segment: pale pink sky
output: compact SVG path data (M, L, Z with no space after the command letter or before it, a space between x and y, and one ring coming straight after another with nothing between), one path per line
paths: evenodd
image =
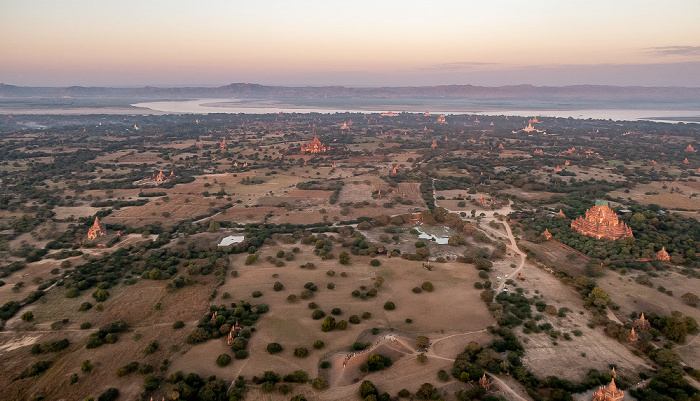
M4 0L0 6L0 82L21 85L215 85L239 82L292 85L403 85L464 84L497 85L524 83L556 85L586 83L596 84L700 86L700 0L678 0L667 2L637 0L591 1L504 1L369 1L209 0L205 1L117 0Z

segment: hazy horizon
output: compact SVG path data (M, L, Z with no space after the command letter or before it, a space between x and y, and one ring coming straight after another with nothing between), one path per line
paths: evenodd
M444 0L427 3L414 1L353 2L275 1L241 3L213 0L204 3L126 0L54 2L49 0L25 1L10 0L0 7L0 67L0 82L21 86L218 86L240 81L283 86L424 86L458 84L489 86L528 84L539 86L589 85L700 87L700 27L695 20L700 13L700 1L681 0L666 4L650 1L616 1L560 2L548 0L525 2L506 0L489 2Z

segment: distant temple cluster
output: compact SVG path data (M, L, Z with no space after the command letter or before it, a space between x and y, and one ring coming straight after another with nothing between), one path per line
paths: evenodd
M330 147L324 144L315 136L313 140L309 144L301 146L301 153L310 153L314 154L319 153L330 151Z
M612 209L608 205L607 201L602 201L598 200L595 205L586 211L585 217L579 217L571 222L571 228L575 231L587 236L602 240L617 240L622 238L633 237L632 229L624 223L619 221L618 217Z
M170 175L166 177L161 170L157 175L153 174L150 178L146 179L146 182L151 182L160 183L166 181L166 180L175 178L174 171L171 171Z
M95 217L95 219L94 223L90 228L88 231L87 236L88 240L94 240L98 238L106 235L106 230L103 225L102 226L99 222L98 217Z
M493 205L494 204L493 199L488 199L490 200L484 199L482 195L480 195L476 202L480 205L484 207L488 207Z

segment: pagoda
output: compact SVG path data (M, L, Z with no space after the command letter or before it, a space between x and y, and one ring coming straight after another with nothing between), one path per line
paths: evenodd
M670 256L666 250L665 251L665 247L664 247L656 254L656 258L657 260L666 261L670 261Z
M220 148L223 150L227 149L227 146L225 138L223 138L221 144L220 143Z
M639 338L637 334L636 335L635 331L633 327L631 330L629 341L631 342L635 342L639 340Z
M301 146L301 152L308 152L313 154L318 153L322 153L330 150L330 147L325 145L315 136L313 140L309 144Z
M540 149L536 149L534 152L534 154L538 155L542 155L545 153Z
M431 143L431 148L435 149L438 146L436 140L433 140L432 145Z
M347 123L345 122L343 122L343 124L340 129L343 130L348 130L349 128Z
M693 148L691 144L689 144L685 149L686 152L697 152L697 150Z
M649 330L651 327L650 322L644 317L644 313L642 313L640 317L641 318L636 319L634 323L634 327L635 327L642 330Z
M486 207L487 206L491 206L493 205L493 201L492 199L488 201L486 199L485 200L481 194L477 200L477 203L482 206Z
M561 208L560 208L559 212L554 216L557 217L561 217L566 218L566 217Z
M532 125L531 123L527 123L529 124L522 130L525 132L529 132L536 131L536 130Z
M550 240L552 238L552 234L547 230L549 229L545 229L545 230L542 234L542 235L546 240Z
M159 182L163 182L165 180L165 176L162 171L163 170L160 170L158 175L155 178L156 181Z
M447 124L447 122L445 116L441 114L437 119L436 123L443 124Z
M487 378L485 374L479 380L479 386L483 388L484 390L489 391L491 386L491 381Z
M427 108L424 114L424 116L430 116L430 113L428 109Z
M88 240L94 240L98 238L106 235L106 231L103 226L99 223L98 217L96 215L94 223L90 228L88 231L87 236Z
M617 240L622 238L633 237L632 229L624 223L620 222L616 214L608 205L607 201L597 200L595 205L586 211L585 217L579 217L571 222L571 228L575 231L587 236L602 240Z
M618 389L613 378L608 386L601 386L598 390L594 395L592 399L594 401L621 401L624 399L624 395L623 391Z

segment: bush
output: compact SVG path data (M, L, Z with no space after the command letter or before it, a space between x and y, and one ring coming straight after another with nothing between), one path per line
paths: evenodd
M178 329L183 328L185 324L184 323L183 321L177 321L173 323L172 328L174 329Z
M276 281L273 286L273 290L277 292L283 290L284 288L283 284L281 282L277 281Z
M69 378L69 384L71 385L77 383L79 378L78 379L78 374L74 373L75 374L71 374Z
M381 262L377 259L371 259L370 261L370 265L374 267L376 267L380 266Z
M258 260L259 255L256 253L252 254L250 254L246 257L245 264L245 265L249 265L253 263Z
M434 289L432 282L426 281L422 283L421 288L426 291L428 292L432 292Z
M156 340L152 340L146 347L143 352L144 352L145 355L150 355L152 354L158 349L159 345L158 341Z
M236 351L234 354L235 359L239 360L248 358L249 354L247 350L243 349Z
M92 364L90 360L83 360L81 364L81 371L84 373L89 373L92 369L93 368Z
M360 319L359 316L355 315L351 315L348 320L349 320L350 323L354 324L358 324L360 323Z
M230 363L231 359L231 357L227 354L222 354L218 356L216 360L216 364L220 367L224 367L228 365Z
M328 384L323 378L319 377L318 377L312 381L312 387L317 390L324 390L326 387L327 389Z
M258 298L262 296L264 294L260 291L255 291L252 293L252 297L254 298Z
M331 290L335 289L335 284L333 283L328 283L327 285L327 289Z
M313 348L316 349L320 349L324 347L324 342L321 340L316 340L313 344Z
M337 322L336 327L339 330L345 330L347 327L348 323L344 320L341 320Z
M106 301L109 296L109 292L103 289L99 289L92 293L92 297L96 299L96 301L101 302L102 302Z
M371 316L372 316L370 312L364 312L362 315L362 319L366 320L371 318Z
M115 401L119 396L119 390L115 388L110 388L105 391L98 397L97 401Z
M32 321L34 317L33 312L29 311L21 315L21 319L28 322Z
M384 304L383 308L388 311L390 310L394 310L395 308L395 304L393 302L389 301L388 301Z
M270 343L267 345L267 349L268 353L273 354L279 353L283 351L283 347L278 343L274 342L272 343Z
M401 398L408 398L410 396L410 392L406 389L403 389L398 392L398 396Z
M295 348L294 352L294 356L297 357L303 358L308 356L309 352L307 348L303 347L298 347L300 348Z
M81 330L90 329L92 327L91 323L87 322L83 322L82 324L81 322L80 328Z
M311 303L307 304L308 308L311 309L317 309L318 307L318 305L314 302L309 302Z
M340 315L342 313L341 309L336 307L331 310L331 314L336 315Z
M327 316L324 320L321 325L321 328L323 332L327 332L333 330L336 326L337 325L335 320L336 319L331 316Z
M94 306L89 302L83 302L79 308L79 311L86 311L92 308Z
M414 287L412 290L412 292L418 294L422 292L422 289L419 287Z
M324 316L325 318L325 313L321 310L320 309L316 309L312 314L312 317L314 320L318 320L323 318Z

